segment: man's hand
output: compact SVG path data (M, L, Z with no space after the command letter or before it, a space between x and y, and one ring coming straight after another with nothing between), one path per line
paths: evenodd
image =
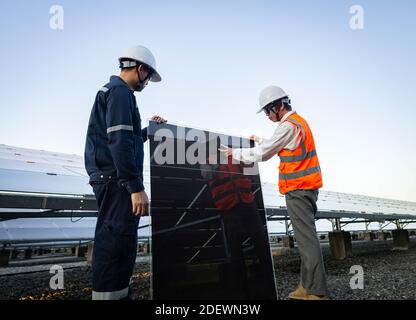
M131 195L132 207L133 214L137 216L141 216L147 214L148 210L149 202L147 195L145 191L141 191L143 192L132 193Z
M232 156L233 149L229 147L222 144L221 143L221 147L218 150L223 153L226 157Z
M155 121L158 124L165 123L168 121L163 118L159 116L155 115L151 118L151 121Z
M259 144L262 144L264 142L264 138L259 137L255 135L251 135L249 138L249 140L251 140Z
M255 135L251 135L249 138L249 140L256 141L254 142L259 142L260 140L260 138L259 137Z

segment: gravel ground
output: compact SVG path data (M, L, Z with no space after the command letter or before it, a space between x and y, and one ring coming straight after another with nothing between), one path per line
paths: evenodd
M416 300L416 240L412 239L411 248L406 251L391 251L392 245L391 241L353 242L353 250L354 256L341 261L334 260L330 255L328 246L324 244L323 249L324 258L327 274L328 285L333 299L349 299L353 300L374 299ZM15 275L0 276L0 299L45 300L64 299L90 300L91 294L91 269L84 265L79 267L67 269L64 276L65 290L51 291L49 287L49 281L52 275L46 271ZM286 299L288 293L297 286L299 279L300 261L297 249L283 250L282 254L274 258L276 274L276 282L279 299ZM134 299L149 299L150 278L149 265L140 258L136 264L133 280ZM352 265L359 265L363 267L364 273L364 289L351 290L350 285L350 280L353 275L349 273Z
M333 259L330 254L328 245L322 248L327 275L327 281L332 299L341 300L416 300L416 240L412 239L410 250L402 251L392 251L393 246L392 241L357 242L353 242L353 257L340 261ZM281 299L285 299L288 295L298 284L300 268L300 259L296 249L292 250L283 255L276 258L275 261L276 279L279 297ZM364 290L357 289L353 290L350 287L350 279L355 275L350 273L350 268L355 265L359 265L363 268L364 276Z

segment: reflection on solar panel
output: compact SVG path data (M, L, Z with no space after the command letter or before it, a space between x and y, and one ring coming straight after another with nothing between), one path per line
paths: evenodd
M240 139L226 136L211 137L207 140L208 132L187 128L182 128L171 125L157 125L152 122L148 129L150 144L151 163L152 271L153 295L154 299L276 299L272 262L259 174L246 174L245 167L240 164L232 164L231 157L222 159L218 151L220 141L234 147L242 145ZM191 153L199 161L191 161ZM189 155L180 159L181 153Z

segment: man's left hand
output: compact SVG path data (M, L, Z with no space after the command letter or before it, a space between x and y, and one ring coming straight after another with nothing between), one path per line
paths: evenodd
M165 123L168 121L163 118L159 116L155 115L151 118L151 121L155 121L158 124Z

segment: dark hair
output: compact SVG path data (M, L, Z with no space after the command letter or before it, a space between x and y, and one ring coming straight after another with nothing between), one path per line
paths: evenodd
M282 99L281 100L282 104L283 103L285 110L290 111L292 110L291 103L290 99L287 97Z
M283 103L285 110L290 111L292 110L291 103L290 99L288 97L284 97L284 98L279 99L272 102L264 108L270 110L274 108L278 108L276 109L279 110Z

